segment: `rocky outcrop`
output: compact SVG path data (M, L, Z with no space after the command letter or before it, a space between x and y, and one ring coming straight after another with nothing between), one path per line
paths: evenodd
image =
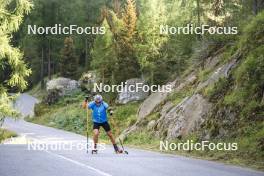
M139 127L139 126L144 119L153 112L154 112L156 108L160 106L167 98L171 93L175 92L180 91L187 86L194 83L197 79L197 77L194 72L188 75L188 76L181 80L177 79L172 82L167 83L172 86L172 91L170 92L157 92L153 93L149 96L144 101L140 106L138 112L137 121L136 123L125 130L124 130L120 136L120 138L125 139L130 133L134 132L141 127ZM162 107L162 114L169 110L169 109L173 107L173 103L171 102L166 102ZM157 121L153 121L150 123L149 121L149 129L154 129L157 124Z
M217 82L220 78L224 77L228 77L231 71L238 63L240 57L240 53L238 51L227 63L220 65L222 53L222 49L213 56L207 58L204 65L208 70L215 70L209 77L206 81L201 82L197 82L197 73L193 72L183 78L179 78L172 82L167 84L172 84L173 88L171 92L165 93L161 93L159 92L151 94L140 106L138 112L138 118L136 123L127 129L122 133L122 137L124 138L131 133L141 129L145 128L153 134L159 138L172 140L173 139L184 137L194 132L201 130L202 126L206 124L207 120L210 118L214 105L201 95L201 90ZM176 105L168 100L169 95L175 93L182 91L189 86L196 87L193 94L184 98L181 102ZM160 116L158 120L149 120L145 117L147 117L154 112L158 111L160 112ZM206 138L210 138L211 132L201 131L199 132L205 133L201 135ZM226 131L225 127L219 130L219 134L225 135Z
M149 95L149 92L144 91L144 89L140 88L146 85L146 84L144 80L136 78L134 78L126 81L125 87L124 87L122 92L120 92L118 96L117 103L121 104L125 104L129 102L143 100ZM137 84L141 84L142 85L138 86L139 88L138 90L134 89L136 90L129 91L128 87L131 86L136 87Z
M200 128L201 124L204 122L206 116L210 109L212 105L204 98L199 94L194 94L193 96L184 98L181 103L180 103L176 106L172 108L166 113L161 116L157 123L157 127L158 131L159 134L163 134L167 139L174 139L179 137L183 137Z
M226 77L230 74L229 73L232 69L233 68L237 65L237 58L236 58L234 59L233 59L229 62L217 68L215 72L213 72L211 76L205 81L200 83L197 87L196 92L198 92L204 88L215 83L216 82L222 77Z
M180 80L176 79L175 81L168 83L169 84L172 86L172 91L170 92L157 92L153 93L143 102L139 108L138 113L138 120L145 118L147 116L153 112L158 106L164 102L170 93L179 91L181 90L188 85L193 83L197 78L197 77L194 73L190 73L185 79Z
M154 92L156 93L152 93L141 105L138 111L138 119L142 119L149 115L154 109L166 99L169 93L165 92L161 93L162 92Z

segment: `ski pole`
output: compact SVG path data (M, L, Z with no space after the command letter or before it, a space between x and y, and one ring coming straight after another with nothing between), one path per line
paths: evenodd
M87 149L86 153L88 153L89 143L88 129L88 124L89 112L87 107L86 113L87 111L86 115L87 113L86 117L87 115L87 128L86 133L87 139L87 143L86 147Z
M112 121L113 124L115 130L116 128L116 134L118 134L118 136L120 131L118 127L117 129L117 126L115 122L113 117L112 118L111 117ZM119 137L118 138L118 139L123 151L125 154L128 154L128 151L125 150L123 144L123 143ZM113 114L113 113L112 112L112 114Z
M89 111L87 106L88 100L88 96L85 97L85 101L86 115L86 135L87 139L86 143L87 141L86 148L86 153L88 153L89 143L88 127L89 117Z
M125 150L123 144L123 143L120 138L118 138L122 148L125 154L128 154L128 151Z

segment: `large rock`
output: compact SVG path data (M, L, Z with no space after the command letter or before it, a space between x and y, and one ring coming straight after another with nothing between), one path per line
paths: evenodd
M64 94L69 94L73 91L78 89L79 88L79 84L78 81L69 79L68 78L60 77L55 79L54 79L47 82L46 87L47 93L48 93L45 99L44 98L44 102L48 104L52 104L58 101L59 97L66 95Z
M228 76L230 72L237 64L237 57L240 57L238 56L236 57L229 62L217 68L212 74L206 81L200 83L197 87L196 92L198 92L204 88L217 82L220 78L224 77L228 77Z
M182 89L188 85L193 83L197 78L197 76L193 73L191 73L185 78L181 80L179 80L177 79L172 82L167 83L170 84L172 87L172 91L170 92L156 92L151 94L140 106L138 112L138 120L142 119L146 117L154 111L158 106L164 102L170 93L175 92L181 91Z
M127 88L132 85L135 86L137 85L135 84L142 83L144 85L146 85L144 80L136 78L134 78L126 81L126 84L123 90L125 91L120 92L118 96L117 103L124 104L125 104L132 101L137 101L145 99L149 94L149 92L142 91L144 90L142 89L138 89L138 91L134 91L130 92Z
M149 115L153 112L154 112L157 107L163 103L172 92L175 92L180 91L186 87L187 86L194 83L196 81L197 77L195 73L191 73L183 79L179 80L177 79L172 82L167 83L172 86L172 91L170 92L157 92L153 93L149 96L144 101L140 106L138 112L137 118L138 118L136 123L125 130L124 130L120 136L120 138L125 139L129 134L134 132L138 130L141 122ZM166 114L166 113L169 109L173 107L173 103L171 102L166 102L162 107L161 115L162 114ZM157 122L151 122L153 126L157 125Z
M177 105L169 110L168 112L163 114L160 118L157 123L158 134L162 135L160 136L172 140L170 139L175 139L179 137L183 137L199 129L202 123L204 122L208 112L212 105L205 99L199 94L194 94L193 96L184 98L182 102Z
M54 90L58 90L60 91L60 95L64 95L66 93L70 92L79 88L79 84L78 81L69 79L70 78L58 77L60 78L56 78L47 82L46 87L46 88L48 92Z

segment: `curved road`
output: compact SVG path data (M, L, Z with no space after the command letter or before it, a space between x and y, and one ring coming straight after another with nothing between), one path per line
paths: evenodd
M21 120L15 121L11 119L6 119L4 127L15 131L20 134L19 138L6 141L6 143L0 145L0 176L151 176L239 176L264 176L264 172L255 171L250 169L227 165L219 163L173 155L163 154L147 151L135 149L129 149L129 155L115 155L111 146L106 146L106 149L100 152L96 155L87 154L85 149L86 137L61 130L30 123ZM20 104L17 108L22 109L24 115L32 113L32 108L37 100L26 94L22 94L19 100ZM64 146L64 149L59 149L59 146ZM70 143L73 148L68 148ZM50 146L45 148L42 146Z

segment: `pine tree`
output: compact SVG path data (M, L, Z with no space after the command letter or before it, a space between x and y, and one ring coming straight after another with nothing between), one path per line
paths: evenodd
M0 122L7 116L12 116L17 115L16 111L12 107L12 100L14 97L9 95L10 88L19 90L23 90L28 86L26 79L30 74L31 70L27 68L26 64L23 60L23 55L21 51L17 48L11 45L12 34L18 30L21 23L25 15L29 13L33 5L27 0L12 1L1 1L0 6ZM10 9L11 6L14 9Z
M136 46L136 51L137 55L143 74L148 77L151 83L155 82L154 81L154 71L158 65L156 65L156 61L159 59L161 52L161 48L166 41L168 37L159 34L160 30L160 25L165 25L167 20L164 2L163 0L144 0L141 5L142 5L141 13L139 18L138 25L139 41Z
M77 74L78 64L78 60L76 56L75 56L73 40L71 37L66 37L64 41L64 47L62 51L61 62L61 75L68 78L76 78Z
M132 46L131 47L136 31L136 25L137 19L136 8L135 1L133 0L127 0L127 4L125 8L125 12L123 16L123 22L124 26L123 33L123 41L125 45L128 45L125 47L131 48Z
M114 83L115 81L115 77L114 72L116 64L116 53L114 47L113 38L114 40L113 35L108 24L106 19L104 19L102 25L105 29L105 34L103 35L98 35L95 40L94 43L93 49L91 53L92 57L92 61L91 65L93 69L97 70L98 73L103 83Z
M122 29L121 29L119 34L117 34L117 43L116 48L118 55L118 63L117 65L118 67L117 71L123 74L117 74L116 73L118 82L124 81L127 79L140 76L139 75L139 73L140 67L135 54L134 43L135 43L136 33L137 16L136 9L136 4L134 0L127 0L126 5L122 18Z

